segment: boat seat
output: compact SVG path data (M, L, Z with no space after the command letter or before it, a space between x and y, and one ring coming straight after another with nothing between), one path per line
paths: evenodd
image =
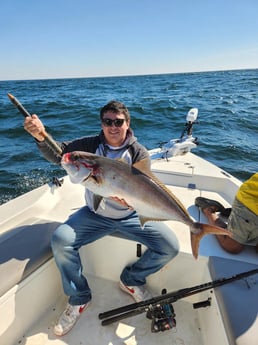
M224 323L230 340L230 344L243 345L248 345L253 344L253 339L258 339L258 297L258 274L256 274L219 287L214 290L216 295ZM237 274L258 268L258 265L252 264L246 262L216 257L209 257L209 269L211 274L212 280L216 280L226 277L230 277Z
M0 235L0 250L1 254L0 263L0 297L28 276L53 256L50 244L52 234L54 231L61 223L44 219L30 218L18 226ZM125 238L127 237L117 232L111 235L126 239Z
M4 233L0 237L0 250L1 254L0 265L0 296L1 296L25 278L52 257L52 253L50 243L51 235L60 223L42 219L33 218L26 220L26 224L22 224Z

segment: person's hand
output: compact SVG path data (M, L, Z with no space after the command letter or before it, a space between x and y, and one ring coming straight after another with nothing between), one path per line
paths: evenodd
M35 138L39 141L44 141L44 137L43 133L45 132L45 128L43 124L36 114L34 114L30 117L26 117L24 121L24 129Z
M127 207L132 210L133 210L133 207L127 204L127 202L123 199L121 199L117 197L111 197L111 199L126 207Z

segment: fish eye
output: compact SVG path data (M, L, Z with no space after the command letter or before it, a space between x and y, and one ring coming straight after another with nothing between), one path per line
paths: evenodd
M79 159L81 157L76 153L71 153L71 156L70 156L73 161L75 161Z

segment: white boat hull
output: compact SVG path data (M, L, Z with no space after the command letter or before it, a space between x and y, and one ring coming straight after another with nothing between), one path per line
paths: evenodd
M76 345L115 345L119 344L134 345L150 345L158 343L164 345L218 345L257 345L258 333L257 304L257 297L251 309L241 310L245 327L241 334L236 334L223 299L223 294L211 291L201 293L174 303L177 325L173 330L155 334L151 332L151 322L143 314L120 321L108 326L102 326L97 314L132 302L131 297L120 291L117 284L121 271L126 264L136 260L136 243L116 236L108 236L80 249L85 273L93 292L93 300L88 310L84 312L72 331L62 338L55 337L51 329L65 305L66 298L63 293L59 273L52 257L46 253L47 248L43 249L44 255L37 256L44 241L44 234L49 237L54 228L84 203L83 196L83 187L71 184L66 176L62 187L50 186L46 185L5 204L0 207L1 242L4 247L11 246L5 256L1 255L0 277L1 281L0 313L1 317L0 330L0 345L20 344L33 345L63 344ZM257 267L257 256L252 248L248 248L240 255L235 256L227 253L219 247L214 236L207 236L202 240L198 260L192 258L189 230L184 224L173 221L167 223L176 234L180 243L180 253L176 258L159 272L149 277L148 285L153 295L159 295L164 287L169 292L201 284L216 279L213 269L217 264L217 259L229 263L228 275L239 273L236 267ZM223 203L226 207L230 205L241 182L225 172L191 153L185 155L154 161L152 167L154 172L180 199L196 221L207 221L194 205L194 201L197 196L203 196L215 199ZM195 310L191 304L212 298L211 306ZM16 243L16 252L11 240L15 236L24 242ZM258 284L253 284L250 297L257 289ZM38 230L38 239L31 240ZM245 295L249 302L248 287ZM244 315L251 316L251 321ZM221 268L225 267L222 261Z

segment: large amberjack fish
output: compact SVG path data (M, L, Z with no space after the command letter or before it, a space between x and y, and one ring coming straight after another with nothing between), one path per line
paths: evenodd
M184 206L172 192L156 177L150 172L145 172L134 167L121 160L115 160L93 154L86 152L76 151L64 154L61 163L71 178L72 182L77 183L81 183L96 195L97 205L100 201L100 197L109 198L116 197L124 200L138 213L142 228L147 221L157 221L174 220L185 223L189 226L191 233L191 243L193 256L197 259L198 255L199 243L203 236L207 234L225 235L232 236L229 231L212 225L199 223L193 221Z

